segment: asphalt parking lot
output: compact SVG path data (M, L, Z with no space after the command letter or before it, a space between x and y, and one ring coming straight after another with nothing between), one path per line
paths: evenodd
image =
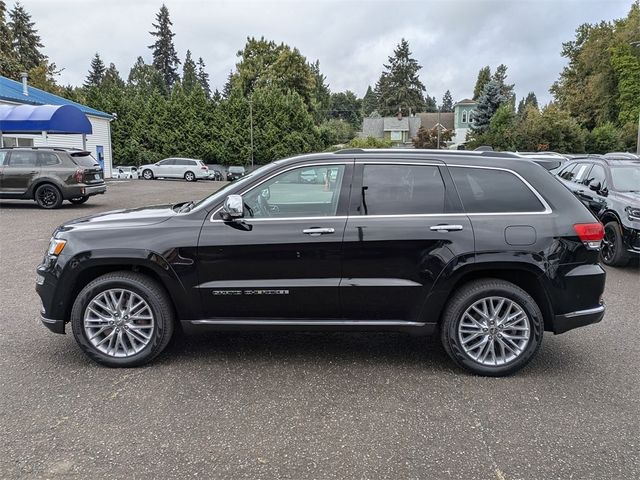
M65 203L61 210L43 211L30 202L0 201L0 478L267 478L514 479L640 479L640 273L637 265L608 271L606 298L608 309L604 322L558 336L547 335L536 359L516 376L499 379L474 377L454 367L435 338L427 340L399 334L214 333L177 339L150 367L118 370L96 366L79 351L71 335L54 335L38 322L39 300L34 289L35 271L55 227L66 220L106 210L201 198L221 185L213 182L153 181L111 181L108 192L78 207Z

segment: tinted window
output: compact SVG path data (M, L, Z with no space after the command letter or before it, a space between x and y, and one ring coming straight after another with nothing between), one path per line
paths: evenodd
M0 166L3 165L5 160L8 156L7 157L7 152L1 151L0 152Z
M186 166L193 166L197 163L196 162L192 160L182 159L176 159L175 161L175 165Z
M84 155L72 155L71 157L74 163L79 166L86 167L92 167L99 166L98 162L89 154Z
M603 167L599 165L594 165L586 178L584 183L590 186L594 186L599 183L601 189L605 186L606 182L606 176L605 171Z
M9 159L9 166L18 168L35 167L37 163L37 152L33 151L18 151L20 150L11 152Z
M259 185L243 196L245 203L248 207L248 216L257 218L272 217L301 217L334 216L337 210L344 171L344 165L329 165L323 166L297 168L283 173ZM310 170L315 171L315 177L319 181L309 181L306 173Z
M559 177L563 178L565 180L571 181L573 177L573 171L576 167L578 163L572 163L567 166L563 169L559 175Z
M389 165L365 165L363 173L363 185L361 194L360 211L363 215L415 214L444 213L445 187L438 167L433 166Z
M46 166L59 165L60 161L57 155L49 152L38 152L38 160L39 166Z
M532 191L516 176L509 172L500 170L473 168L449 167L466 212L472 213L524 212L544 211L544 207Z

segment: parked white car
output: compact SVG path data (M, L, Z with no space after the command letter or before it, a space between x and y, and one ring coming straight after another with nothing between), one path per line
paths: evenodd
M138 168L141 173L141 177L146 180L150 180L158 178L183 178L188 181L195 181L199 179L205 179L209 178L210 173L208 168L202 160L185 158L168 158L153 164L143 165Z
M112 178L117 179L135 179L139 178L138 167L132 166L119 166L114 168L114 170L112 174Z

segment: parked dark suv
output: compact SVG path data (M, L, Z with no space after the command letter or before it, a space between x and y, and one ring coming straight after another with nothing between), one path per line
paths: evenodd
M0 199L18 199L35 200L40 207L50 209L60 207L64 199L76 204L81 204L87 201L90 196L105 193L106 189L103 172L99 164L87 151L72 149L45 147L0 148Z
M95 361L110 366L134 366L148 362L164 349L175 329L298 329L389 330L423 334L439 332L445 349L457 364L479 374L499 376L514 372L531 360L540 347L545 329L557 334L602 320L605 273L597 261L604 229L590 211L542 167L529 160L491 152L460 152L355 149L285 159L262 167L200 201L106 213L73 221L56 229L42 264L37 267L37 290L42 300L42 320L53 332L64 333L68 321L81 348Z
M564 166L558 173L558 177L600 220L604 224L605 234L601 254L603 263L613 266L625 266L632 257L640 255L640 160L584 157L575 159Z

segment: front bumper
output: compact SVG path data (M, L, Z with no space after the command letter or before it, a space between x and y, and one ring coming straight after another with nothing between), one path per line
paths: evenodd
M65 334L65 324L64 320L50 319L41 314L40 317L41 322L50 330L55 333L61 334Z
M603 318L605 314L605 305L603 304L596 307L585 310L576 311L560 315L555 315L553 320L552 331L556 334L560 334L573 329L600 322Z

